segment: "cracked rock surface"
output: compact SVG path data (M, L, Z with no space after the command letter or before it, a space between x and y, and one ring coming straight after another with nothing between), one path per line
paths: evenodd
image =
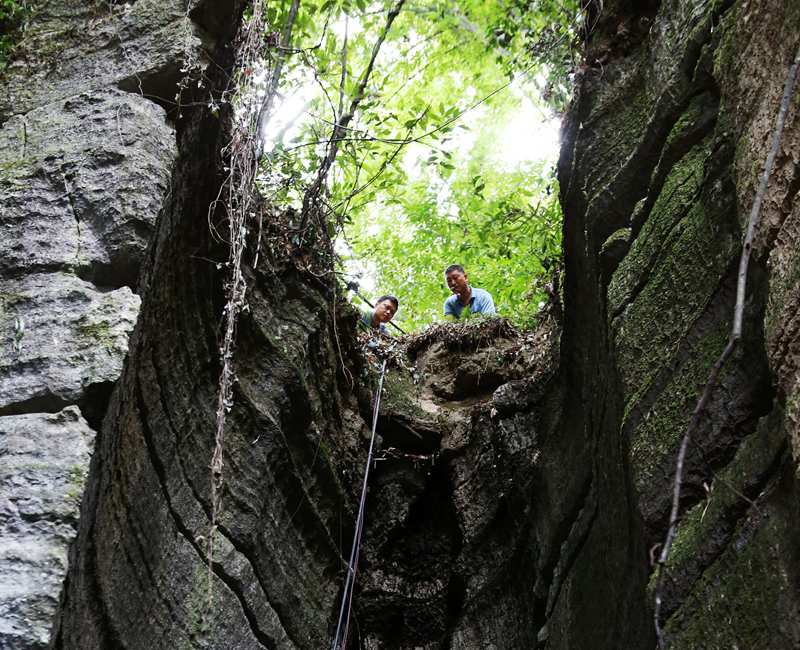
M75 535L77 527L77 507L82 494L95 435L77 407L71 406L52 414L30 414L0 417L0 586L0 645L10 650L17 650L48 647L52 618L67 565L67 547Z
M4 380L0 384L0 414L30 411L36 408L51 411L69 404L76 404L95 385L114 382L119 376L141 300L127 286L114 290L100 291L91 284L67 273L28 274L22 278L0 282L0 299L2 306L0 317L0 371Z
M511 333L460 340L447 326L391 369L379 426L384 445L371 484L350 649L651 650L654 646L650 553L664 536L674 455L697 393L728 332L740 238L778 105L788 60L798 47L800 8L791 0L606 2L589 41L587 64L576 75L576 96L565 117L559 179L564 214L563 314L550 363L515 365ZM218 516L210 571L207 554L212 506L209 467L214 445L219 353L217 334L227 274L210 262L228 254L208 230L208 207L218 194L228 114L212 115L205 102L195 102L176 127L177 157L143 269L142 307L92 460L51 645L55 648L242 648L316 649L330 647L368 441L374 367L359 351L353 321L328 279L277 259L245 270L249 308L239 323L234 397L225 434L223 507ZM743 344L725 372L689 455L682 514L664 597L665 628L673 649L792 648L800 644L798 608L798 327L798 107L792 107L754 254ZM101 7L49 2L37 41L61 17L113 45L115 29L136 46L141 61L155 38L185 27L185 8L165 0L116 4L115 27ZM127 50L112 45L116 74L90 43L84 56L102 86L157 94L180 67L178 39L170 41L133 75ZM192 3L189 16L221 40L206 82L221 89L231 53L225 48L243 3ZM59 81L50 90L24 90L12 85L23 112L75 96ZM101 101L97 108L113 140L117 119ZM164 130L142 145L151 161ZM75 70L76 60L67 57L60 71Z
M36 0L30 20L9 64L0 74L0 425L2 440L0 501L3 505L3 551L0 561L3 589L0 612L0 647L47 648L66 568L67 549L77 527L79 505L95 430L100 427L113 387L120 374L140 304L138 286L141 263L169 186L176 149L174 127L166 112L176 105L178 83L188 70L198 75L208 63L204 48L212 39L189 16L195 12L211 28L220 14L195 1L190 9L178 0L142 0L120 3L89 0Z
M106 286L136 286L139 265L169 183L170 166L175 154L174 129L166 122L163 109L139 96L111 88L93 93L84 93L41 107L7 121L0 132L0 195L3 208L0 224L4 253L0 262L0 275L6 277L51 270L67 271Z
M37 3L34 19L4 76L4 90L0 103L0 120L85 92L93 92L114 86L143 95L149 99L166 104L175 102L176 86L182 75L181 68L186 64L206 65L201 33L188 15L185 2L178 0L141 0L117 3L100 0L44 0Z

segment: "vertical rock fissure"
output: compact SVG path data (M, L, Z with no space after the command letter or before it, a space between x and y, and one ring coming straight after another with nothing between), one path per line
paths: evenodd
M730 0L704 4L663 0L632 10L629 3L607 2L589 41L589 65L577 77L576 100L566 115L559 173L564 213L565 311L557 380L516 387L520 399L501 399L512 381L501 372L480 390L448 375L464 402L418 413L419 387L408 381L406 406L380 420L389 439L410 440L407 452L444 452L423 469L388 459L374 474L357 610L359 630L353 643L376 649L453 648L641 649L653 647L647 600L647 546L664 528L662 487L672 471L674 440L730 307L737 217L774 97L775 53L795 37L799 16L789 0ZM166 190L141 282L144 301L131 352L99 438L52 647L268 647L282 650L324 647L336 603L342 557L335 540L337 515L353 512L353 487L362 468L365 400L342 386L350 369L366 387L371 375L351 340L338 349L349 369L340 372L329 319L335 318L330 287L302 274L253 272L251 310L239 329L241 362L226 439L229 475L219 528L221 548L212 568L213 608L206 608L205 546L199 539L212 509L204 480L211 451L217 332L224 278L209 261L224 257L207 234L207 209L224 174L219 154L230 109L215 118L200 102L175 119L179 145L170 183L150 183ZM797 575L793 472L797 448L796 252L797 126L791 125L783 168L770 189L768 230L757 246L745 346L731 367L692 459L666 611L675 648L794 647L797 597L787 586ZM119 149L141 145L156 168L163 163L165 113L151 101L176 111L163 97L178 82L183 43L150 58L151 34L172 45L190 28L183 5L156 18L162 0L138 1L111 17L97 16L115 72L93 50L78 58L93 78L91 92L77 97L55 74L52 95L16 88L27 131L21 150L30 155L48 118L35 114L48 100L78 125L104 120ZM40 215L51 227L58 219L74 241L64 262L31 243L30 261L0 262L3 280L68 271L77 277L60 280L112 312L122 309L95 296L106 272L130 279L127 255L95 241L107 216L148 211L150 203L122 204L90 221L83 210L95 205L84 189L86 166L73 159L24 177L27 184L56 187L62 211ZM91 429L99 427L115 375L0 402L0 425L17 408L43 411L79 404ZM187 10L207 32L220 36L219 66L231 57L224 44L243 4L198 1ZM103 345L124 357L104 325L75 316L76 329L91 339L76 355ZM626 241L610 261L603 244L621 230ZM593 69L592 46L604 40L613 43ZM50 523L48 512L25 512L19 522ZM94 167L115 168L121 158L102 153ZM66 14L84 20L86 10L63 0ZM0 149L17 150L20 142L3 131ZM26 295L40 295L47 281L36 281ZM763 613L787 625L763 626ZM136 186L136 175L118 184Z
M201 564L206 562L207 557L204 548L197 541L194 534L184 522L172 503L165 471L154 445L152 432L148 424L148 412L146 404L141 392L141 386L137 377L135 391L138 409L141 415L140 420L144 440L152 467L157 476L166 507L174 523L177 530L196 553ZM274 639L270 637L259 627L257 618L244 595L243 590L237 579L228 573L219 561L213 561L210 566L213 573L236 597L253 634L262 647L272 650L276 647ZM213 608L213 604L209 603L209 607Z

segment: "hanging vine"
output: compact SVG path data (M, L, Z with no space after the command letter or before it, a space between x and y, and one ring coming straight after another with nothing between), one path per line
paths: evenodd
M208 537L209 603L212 595L212 573L215 534L221 511L224 482L224 441L227 416L233 405L233 386L235 382L234 358L238 319L246 303L247 286L242 268L247 244L248 233L258 213L257 194L255 183L258 167L258 126L263 117L263 107L268 106L279 82L280 66L272 65L268 72L271 78L266 99L260 95L255 71L270 61L269 53L270 41L264 39L266 0L255 0L243 23L236 49L235 71L225 99L234 109L229 142L221 154L227 163L228 175L215 202L209 207L209 226L215 238L228 244L229 252L225 266L229 275L225 288L226 301L223 311L224 326L219 349L221 365L216 413L215 444L210 466L212 506L211 527ZM227 229L225 235L221 234L210 218L219 207L223 210ZM283 33L286 39L291 38L291 26ZM253 264L258 263L257 246Z

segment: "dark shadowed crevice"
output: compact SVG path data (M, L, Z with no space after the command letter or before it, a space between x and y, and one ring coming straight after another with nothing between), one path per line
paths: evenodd
M84 627L80 636L83 643L95 642L97 647L115 650L124 648L122 638L109 615L101 583L96 542L96 515L99 504L101 477L100 479L101 454L96 452L91 459L90 478L81 502L81 523L84 543L79 550L74 542L70 549L69 560L71 571L76 572L82 594L79 614ZM74 579L67 573L60 598L60 609L55 619L51 644L52 650L73 650L75 646L72 642L74 637L64 619L64 608L67 591ZM96 449L101 449L101 431L96 438Z
M439 451L441 445L442 433L440 429L420 427L417 422L410 422L406 417L380 416L378 420L378 427L384 448L393 447L405 453L424 455Z
M101 429L104 416L107 411L116 382L103 382L90 385L86 387L78 404L83 416L93 429L97 430Z
M456 569L455 562L461 551L463 542L451 497L452 485L446 465L440 461L428 471L422 491L410 505L406 516L384 534L372 534L372 524L383 519L375 511L383 503L382 493L406 473L416 471L407 462L405 469L398 464L392 482L384 483L376 476L377 491L368 507L365 534L372 541L363 562L364 588L356 587L356 612L363 635L381 638L383 643L420 645L433 642L444 643L460 613L464 598L465 582ZM376 470L378 474L389 471L381 466ZM376 537L381 540L376 548Z
M41 395L17 402L14 402L0 408L0 416L16 415L28 413L55 413L72 404L73 402L51 392Z
M569 525L567 533L561 538L562 542L552 545L559 550L559 555L544 567L543 576L549 586L549 590L544 611L544 623L550 617L559 597L564 580L569 574L574 563L581 552L587 540L598 511L597 494L592 488L593 484L591 476L587 482L585 492L573 516L565 520L565 528L568 521Z

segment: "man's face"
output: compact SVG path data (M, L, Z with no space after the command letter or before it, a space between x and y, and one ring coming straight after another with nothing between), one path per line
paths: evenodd
M456 269L447 273L446 278L447 284L452 293L460 295L464 294L468 288L467 275Z
M375 313L377 321L381 323L386 323L392 319L396 311L396 305L390 300L384 300L377 303L375 307Z

